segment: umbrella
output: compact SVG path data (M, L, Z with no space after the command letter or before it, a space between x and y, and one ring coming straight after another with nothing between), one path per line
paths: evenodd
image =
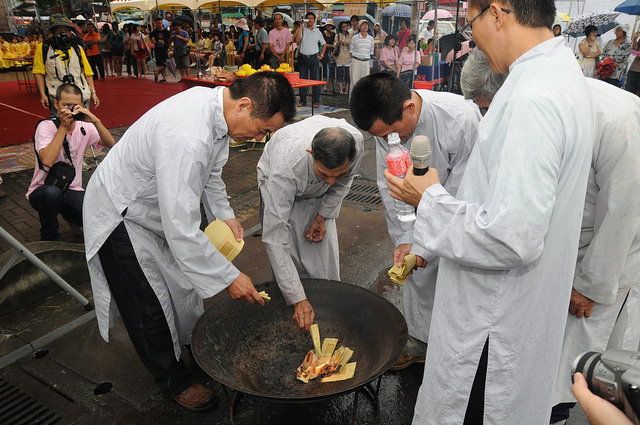
M585 13L576 17L573 21L568 24L565 33L569 34L576 33L584 35L584 30L589 24L597 27L604 26L611 23L621 13L610 10L598 10Z
M640 15L640 0L627 0L619 5L614 9L615 11L631 15Z
M455 17L449 12L449 11L441 9L438 9L438 19L446 19ZM430 10L424 14L421 20L431 20L435 19L435 10Z
M181 21L187 23L193 24L193 19L190 17L186 15L179 15L175 16L175 18L176 21Z
M600 36L609 31L619 26L621 24L617 21L615 20L605 25L599 26L597 28L597 32L598 36ZM585 35L584 31L580 32L568 32L568 27L566 31L565 29L565 33L573 37L580 37Z
M407 18L411 18L411 6L397 3L392 5L388 6L381 11L382 16L391 16Z

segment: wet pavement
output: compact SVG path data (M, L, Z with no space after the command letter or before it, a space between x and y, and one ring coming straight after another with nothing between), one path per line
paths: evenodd
M217 409L207 412L190 412L181 407L170 397L163 394L138 359L121 322L111 330L110 343L103 342L98 331L94 312L88 312L66 293L58 292L29 306L0 317L0 416L6 418L25 417L25 423L36 423L27 419L51 417L47 423L70 424L229 424L233 392L214 381L201 371L185 350L182 357L196 372L198 379L217 394L219 401ZM383 212L377 198L375 187L375 147L367 134L365 152L361 174L354 182L354 192L364 190L371 195L368 200L345 201L338 221L341 258L341 276L343 281L376 290L397 306L401 304L401 292L385 275L391 264L390 254L392 245L387 233ZM255 170L261 152L233 148L223 174L231 204L247 232L245 248L233 263L257 283L272 280L267 257L261 241L258 215L259 207ZM235 423L294 424L350 424L353 410L354 394L348 394L325 401L288 405L243 396L235 405ZM380 387L379 424L409 424L422 375L423 366L415 365L403 371L383 374ZM37 218L22 199L33 171L24 171L5 175L4 187L9 196L1 202L0 208L24 217L21 226L26 235L12 233L23 243L37 238ZM355 416L357 424L373 423L376 411L371 395L360 392ZM61 222L63 240L81 243L81 238ZM86 282L75 289L91 300L90 285ZM350 118L348 112L337 112L331 116ZM11 226L7 217L4 213L3 226ZM85 172L85 183L91 175ZM1 251L10 251L6 245Z
M10 418L22 423L93 424L231 424L230 413L234 393L206 375L184 350L183 359L193 367L200 382L207 385L218 397L218 408L208 412L190 412L181 407L171 398L160 391L138 358L120 321L111 331L109 343L104 342L98 331L94 312L88 312L66 293L58 292L26 307L0 317L0 423ZM345 200L337 222L340 242L342 280L377 292L401 309L401 289L387 278L386 271L391 265L391 246L381 205L376 203L375 189L370 199L363 201ZM232 207L247 231L245 247L234 263L256 283L272 280L266 253L261 241L258 215L259 199L254 168L262 152L232 148L223 175ZM327 425L352 423L354 395L349 394L326 401L298 404L279 404L244 396L235 404L234 419L240 425L257 423L284 425L294 424ZM379 392L379 424L409 425L423 373L423 365L416 364L402 371L384 373ZM32 170L4 175L8 197L0 201L0 225L6 228L17 222L7 218L6 211L22 218L20 228L9 231L23 243L37 237L38 219L23 200ZM365 152L360 176L354 181L353 193L375 187L375 146L370 136L365 133ZM361 391L355 411L355 424L372 424L377 412L372 397ZM63 241L78 242L82 239L62 222ZM86 282L75 288L91 300L90 285ZM568 424L586 424L579 411ZM351 120L347 111L329 115ZM7 252L9 248L0 241L0 252ZM331 98L339 104L345 102L345 98ZM366 306L354 306L354 313ZM121 135L125 128L115 130ZM90 175L85 172L85 184ZM207 306L216 300L207 300Z

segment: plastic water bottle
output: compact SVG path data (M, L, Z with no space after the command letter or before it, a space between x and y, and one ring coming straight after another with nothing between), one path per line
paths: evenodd
M388 141L390 148L386 156L386 160L389 172L395 176L402 178L404 177L411 163L410 155L409 151L400 145L400 136L396 133L390 133L388 136ZM398 219L402 222L410 222L416 220L415 208L401 201L394 199L394 203Z

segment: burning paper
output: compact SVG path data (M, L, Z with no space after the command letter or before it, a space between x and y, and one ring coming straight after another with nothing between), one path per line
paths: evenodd
M320 382L334 382L349 379L353 377L356 369L356 362L348 363L353 353L351 349L342 346L336 350L335 348L338 342L337 338L325 338L321 346L318 324L311 325L311 334L314 346L314 350L310 350L306 355L302 364L297 370L297 379L305 383L321 375L325 375Z

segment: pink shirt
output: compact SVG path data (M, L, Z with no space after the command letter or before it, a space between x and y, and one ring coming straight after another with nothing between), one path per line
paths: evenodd
M418 51L417 55L415 50L409 53L406 49L401 52L399 59L399 63L401 64L401 72L408 71L413 69L414 59L414 55L416 55L415 60L416 64L420 65L420 55Z
M284 52L288 43L292 42L292 36L290 30L283 27L281 30L273 29L269 32L268 39L268 43L273 45L275 51L279 54Z
M75 127L71 135L67 135L67 138L76 174L74 179L70 187L71 190L82 191L82 160L85 150L91 146L102 151L102 145L97 144L100 140L99 134L93 123L83 122L76 122ZM35 145L38 152L50 144L57 131L57 128L52 120L44 120L37 126L35 137ZM27 200L32 191L43 185L49 169L44 165L45 170L40 170L37 159L36 160L32 181L26 194ZM54 163L60 161L69 162L63 147ZM82 134L81 128L84 128L86 135Z
M388 62L395 65L398 59L396 49L394 48L385 47L380 50L379 62L382 70L389 70L384 64Z

